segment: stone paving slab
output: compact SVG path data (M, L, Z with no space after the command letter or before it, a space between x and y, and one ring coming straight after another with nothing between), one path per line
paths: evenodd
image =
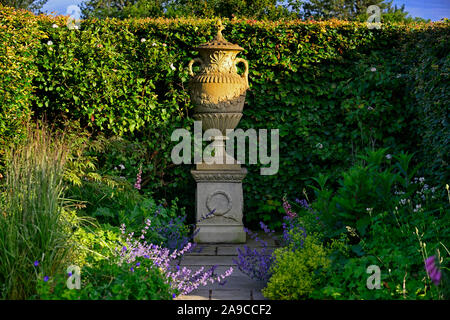
M241 272L236 265L233 265L233 273L229 276L232 277L246 278L250 279L247 275ZM229 266L218 266L215 270L214 274L218 274L216 275L222 274L228 270L229 268ZM228 277L227 278L228 280Z
M223 266L231 266L234 264L231 257L229 256L184 256L180 264L180 266L210 266L214 265Z
M235 289L244 290L248 290L252 289L256 291L263 289L266 285L262 283L254 280L245 275L239 276L234 276L232 275L224 279L226 280L224 285L217 283L212 284L207 287L213 290L237 290Z
M242 248L246 245L253 249L261 249L262 245L249 237L246 244L223 244L219 243L209 244L199 244L195 250L202 248L201 252L193 252L188 254L183 257L180 263L180 267L186 267L196 271L202 267L206 270L215 265L217 266L214 272L216 276L224 273L231 267L233 267L233 273L225 279L226 283L223 285L216 283L201 287L186 296L180 296L175 299L180 300L206 300L210 299L215 300L266 300L260 291L265 287L265 283L249 278L246 274L242 273L234 263L233 258L237 257L237 248ZM260 238L264 239L268 243L267 252L270 254L279 244L277 241L265 235L260 234Z
M212 290L211 300L250 300L250 290Z
M187 256L212 256L217 255L217 247L215 246L197 245L193 250L193 251L186 254L184 255Z
M243 246L228 247L220 246L221 247L217 247L217 255L220 256L228 256L226 255L233 256L238 256L238 251L236 250L240 247L243 252L245 250ZM268 246L265 251L266 255L270 255L276 247L272 246ZM261 252L262 247L250 247L251 251L255 249Z
M237 256L238 252L237 253L237 248L242 248L242 246L238 246L226 247L221 246L217 247L217 255L222 256Z
M262 291L252 290L251 292L251 296L252 300L267 300L269 299L265 298L261 292Z

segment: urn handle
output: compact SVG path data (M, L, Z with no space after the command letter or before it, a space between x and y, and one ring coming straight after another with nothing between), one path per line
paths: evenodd
M240 63L241 61L245 66L245 70L243 74L242 75L243 78L245 78L245 81L248 89L249 85L248 87L248 76L249 66L248 61L242 58L236 58L235 63L236 64Z
M195 58L191 60L188 65L189 74L190 76L194 76L194 74L192 68L193 64L196 62L198 62L203 65L203 62L201 58Z

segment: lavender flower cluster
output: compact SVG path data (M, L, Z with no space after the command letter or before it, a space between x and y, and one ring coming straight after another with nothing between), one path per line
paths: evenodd
M250 278L267 282L271 275L270 268L274 260L274 259L271 253L268 249L268 245L267 242L259 238L256 233L251 232L248 228L244 228L245 232L253 239L257 242L261 243L262 247L260 250L254 249L250 249L246 244L243 251L241 248L237 248L238 254L237 259L233 259L233 261L237 266L241 272L248 275ZM263 222L260 222L261 229L268 235L272 235L274 231L269 229Z
M171 218L168 222L161 226L157 226L151 225L149 230L150 230L158 234L165 239L160 243L163 247L168 248L171 252L175 250L180 250L186 246L198 233L200 229L194 229L190 236L188 233L190 227L195 227L195 224L191 225L185 225L186 215L183 216L178 216L174 218ZM160 213L162 205L160 204L153 217L155 220ZM215 213L215 209L209 213L202 218L197 223L202 221Z
M314 213L316 221L317 220L319 220L319 217L316 211L314 211L312 207L308 204L307 200L303 199L299 200L301 199L296 198L295 201L298 204L303 208L312 213Z
M224 279L232 274L233 268L231 267L224 273L220 275L213 275L217 266L207 269L201 267L197 272L185 267L180 268L174 261L178 259L188 252L193 249L193 244L189 242L180 250L174 250L172 253L169 249L141 240L145 239L145 235L151 225L150 219L146 219L145 226L141 231L141 236L138 240L133 238L134 232L128 234L125 241L126 245L122 249L116 248L116 252L119 257L119 263L125 263L133 264L136 260L136 258L141 257L152 260L153 266L159 268L167 280L173 290L184 295L189 293L196 289L201 285L205 286L209 283L213 283L217 282L222 285ZM125 235L126 226L122 224L121 229L122 235ZM140 264L136 262L135 267L139 268ZM134 267L129 271L134 272Z
M262 248L260 250L254 249L253 250L246 246L242 249L238 248L238 258L232 260L236 264L240 271L246 274L253 279L264 281L268 281L271 275L270 268L274 262L274 258L268 250L267 246L267 242L257 237L257 235L249 230L244 228L251 238L262 244ZM296 212L292 211L292 208L287 199L283 196L283 205L286 215L283 217L284 221L282 225L283 231L283 246L296 250L303 247L304 241L307 235L304 227L302 226L300 221ZM315 213L317 221L319 218L312 208L308 204L306 200L302 200L296 199L296 202L309 211ZM260 222L260 227L265 233L271 237L274 237L274 231L269 229L263 222Z

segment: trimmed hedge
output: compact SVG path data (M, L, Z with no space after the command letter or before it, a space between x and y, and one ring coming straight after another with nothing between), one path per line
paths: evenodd
M421 69L422 74L415 73L424 59L431 59L414 46L419 43L422 48L433 46L438 36L444 47L450 31L449 22L424 24L385 24L381 30L370 30L362 23L332 20L324 22L263 22L251 20L226 21L225 37L246 49L239 55L250 62L249 89L240 128L278 128L280 132L280 172L273 176L260 176L258 165L248 165L249 173L244 182L246 222L264 220L274 227L280 224L280 200L283 194L300 195L303 189L319 171L335 176L354 161L356 153L366 148L387 147L412 151L429 152L422 159L432 158L449 133L446 125L439 129L432 124L446 112L445 84L439 82L443 75L434 74L429 78L428 69ZM82 22L80 30L67 30L65 17L25 16L21 19L37 22L29 26L37 33L45 33L38 45L28 50L38 71L32 78L34 88L31 107L35 117L45 116L58 124L64 119L76 119L94 131L124 135L145 145L147 155L142 158L146 187L167 198L179 196L187 208L193 208L195 184L189 173L190 165L173 166L170 159L171 148L170 135L178 127L192 128L191 111L192 107L187 90L189 78L186 64L196 55L195 46L211 39L216 32L215 21L205 19L176 19L87 20ZM446 172L440 161L434 161L428 172L439 170L437 182L444 182ZM0 6L0 25L4 25L12 11ZM441 63L448 68L448 53L439 52ZM0 87L9 87L11 80L0 78ZM434 114L429 121L421 121L428 116L427 108L433 108ZM0 46L11 46L10 40L4 39ZM431 92L426 89L426 85L439 88Z
M20 138L24 133L25 125L31 114L30 106L32 95L32 83L37 71L36 57L38 48L40 44L39 39L44 35L38 25L36 17L28 11L22 10L15 10L11 8L5 8L0 5L0 173L2 170L5 147L14 139Z

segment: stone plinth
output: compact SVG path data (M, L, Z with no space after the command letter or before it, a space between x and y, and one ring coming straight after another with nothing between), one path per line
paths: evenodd
M192 170L191 172L197 183L196 196L196 214L198 233L193 240L198 243L246 243L246 234L243 228L243 196L242 181L248 172L244 167L237 170ZM214 210L213 214L208 214Z

